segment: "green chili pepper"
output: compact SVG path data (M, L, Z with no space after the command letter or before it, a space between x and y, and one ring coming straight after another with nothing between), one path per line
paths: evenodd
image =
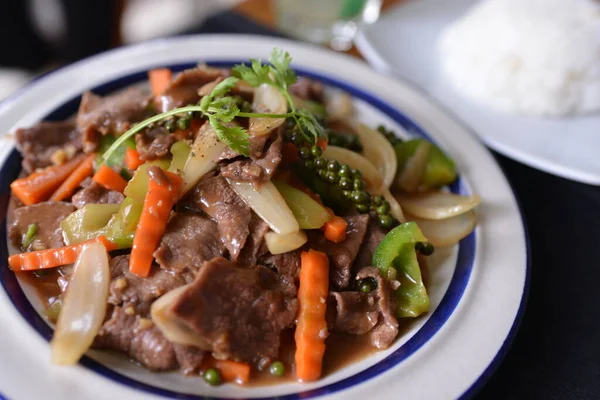
M274 180L272 181L280 193L291 210L301 229L320 229L331 217L331 216L324 207L314 200L307 194L291 186L279 181Z
M425 189L435 188L449 184L455 180L457 176L455 164L441 149L434 144L432 144L429 154L427 164L420 186ZM419 145L425 141L425 139L413 139L405 142L397 143L394 147L398 162L398 177L409 158L413 156Z
M190 145L184 140L181 140L174 143L171 147L170 151L173 156L169 169L170 172L176 173L179 171L183 170L183 169L191 151Z
M117 212L112 217L104 230L107 239L116 244L120 249L131 248L133 244L133 237L143 209L143 203L135 200L133 198L127 197L121 204Z
M26 233L23 238L22 243L22 249L26 249L30 246L34 239L36 234L37 234L38 228L37 224L29 224Z
M401 284L392 294L396 302L396 314L397 318L415 317L429 310L429 298L425 287L423 283L420 269L415 250L415 243L427 241L415 222L408 222L398 226L388 233L377 247L373 255L372 264L380 270L383 277L388 280L398 280Z
M127 197L130 197L138 202L143 203L148 189L149 176L147 172L149 167L154 165L158 166L162 169L167 170L170 164L170 160L158 160L145 163L138 167L133 176L125 188L124 193Z

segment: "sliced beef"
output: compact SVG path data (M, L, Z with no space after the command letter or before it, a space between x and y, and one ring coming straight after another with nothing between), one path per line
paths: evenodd
M224 246L228 249L231 259L235 261L238 257L245 244L250 232L249 227L252 216L252 211L244 202L233 190L222 176L213 174L206 174L196 186L180 203L180 204L196 210L201 210L212 218L217 224L219 235Z
M22 167L28 174L38 168L43 168L53 164L53 160L59 164L73 157L82 148L81 135L77 130L74 122L70 121L62 122L41 122L29 128L18 129L15 134L17 148L23 157Z
M381 317L378 323L370 332L370 338L372 345L380 349L388 348L392 344L398 333L398 322L394 313L395 306L391 297L389 284L381 277L378 269L374 267L364 267L357 273L357 279L371 278L376 280L377 284L377 288L373 295L377 302L377 307L380 313Z
M207 67L199 67L186 70L178 74L165 90L160 97L160 107L163 112L190 104L197 103L200 98L199 89L206 84L224 76L223 70Z
M175 355L180 367L180 371L185 375L190 375L198 373L200 369L206 353L200 349L192 346L188 346L176 344L173 344Z
M279 135L269 146L263 156L257 159L248 159L235 161L221 167L221 176L237 181L260 182L269 181L281 162L282 156L282 151L283 139Z
M299 77L296 83L290 86L290 92L295 95L303 99L307 100L311 100L321 102L324 96L324 87L322 83L315 81L305 77Z
M104 323L93 344L94 348L112 350L124 353L152 371L163 371L175 369L179 365L174 347L163 335L150 319L143 318L130 311L129 305L122 307L114 307L110 316Z
M363 267L372 265L372 258L375 250L386 235L386 230L380 227L376 219L372 218L369 222L368 228L362 245L354 263L354 270L357 271Z
M11 241L16 247L21 247L23 236L26 234L29 224L37 224L37 232L32 243L28 248L22 250L38 250L61 247L65 245L63 239L60 224L64 218L77 209L72 204L64 202L51 202L49 201L27 206L20 207L15 210L12 217L12 222L8 228Z
M329 256L331 266L330 270L332 287L339 290L348 288L350 284L352 268L353 263L358 253L365 236L370 219L367 214L345 217L348 224L346 232L346 240L340 243L336 243L326 240L322 232L315 230L307 231L308 238L308 242L311 248L324 252Z
M83 132L84 150L87 152L96 151L100 135L105 135L110 134L119 135L130 129L133 124L142 120L148 115L148 110L149 96L137 88L130 88L114 95L104 97L98 96L90 92L86 92L82 98L77 117L77 125L80 131Z
M289 252L274 255L269 253L268 253L266 249L262 252L263 256L259 258L259 263L270 267L276 270L280 274L290 276L294 278L298 278L300 269L300 250L296 250Z
M283 329L293 324L297 310L296 288L290 277L278 275L264 267L240 267L222 258L216 258L204 264L193 283L171 306L170 311L180 322L196 333L205 344L203 350L212 351L214 357L220 359L230 359L258 364L276 358L279 352L280 336Z
M329 296L327 312L328 322L328 329L331 331L341 332L358 335L362 335L368 332L378 323L379 317L378 307L374 297L370 294L354 291L347 292L331 292Z
M129 255L116 256L110 260L111 281L109 292L109 303L116 306L121 306L126 303L133 308L136 314L146 317L149 315L151 304L159 297L169 291L186 284L187 275L180 273L173 273L155 266L152 267L149 276L145 277L140 277L129 272Z
M253 135L249 135L249 152L250 158L255 160L261 158L265 151L265 146L270 138L270 135L257 136ZM217 160L218 161L232 160L243 156L229 147L226 147L221 153Z
M200 215L191 213L174 213L170 218L165 233L162 238L159 246L154 255L157 263L164 269L175 272L188 271L194 272L206 261L225 253L225 249L217 233L217 226L213 221Z
M140 158L145 161L162 158L168 155L171 147L176 140L176 138L174 134L168 132L165 128L160 127L135 135L136 148L140 155Z
M249 235L237 261L239 264L256 265L260 256L265 250L263 250L264 236L269 230L268 224L255 214L253 212L249 226L250 235Z
M123 202L125 198L123 194L117 191L107 189L90 178L86 178L81 185L83 188L73 195L71 201L78 209L88 204L119 204Z

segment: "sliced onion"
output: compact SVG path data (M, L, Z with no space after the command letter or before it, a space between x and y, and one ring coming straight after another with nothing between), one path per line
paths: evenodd
M332 120L343 120L352 117L353 113L353 106L352 97L348 93L341 91L336 91L326 98L326 110L328 118Z
M263 183L258 187L248 182L240 182L227 179L233 190L243 199L254 212L266 222L273 231L279 234L288 234L299 230L299 225L292 212L275 186L271 181Z
M267 84L262 84L255 89L252 107L253 111L258 113L283 114L287 112L287 103L285 98L281 92L271 85ZM274 129L282 125L286 119L283 118L249 118L249 132L254 135L258 136L267 135Z
M427 141L423 141L417 148L414 154L407 162L398 180L398 185L404 190L411 193L417 189L423 177L426 168L431 147L431 143Z
M367 189L370 193L377 194L381 194L382 190L382 180L381 175L375 166L371 162L361 155L347 149L335 146L329 146L323 151L323 156L328 159L336 160L351 167L351 168L360 170L367 184Z
M216 168L217 165L215 161L227 145L218 140L214 132L207 122L200 129L196 138L192 146L191 151L186 161L182 172L183 188L184 193L196 185L199 180L207 173Z
M151 319L157 327L168 340L173 343L183 345L188 345L202 348L206 348L206 344L200 337L184 324L178 321L176 317L169 312L171 306L174 302L190 285L185 285L168 292L155 301L151 307Z
M406 218L405 217L401 206L388 189L383 191L382 195L386 201L390 204L390 212L394 218L400 222L405 222Z
M382 181L383 189L389 189L397 173L397 159L395 151L391 144L382 133L359 122L354 128L360 137L363 149L363 154L378 170L382 177Z
M307 241L307 236L304 231L297 231L287 234L278 234L274 232L267 232L265 235L265 242L270 253L273 254L279 254L289 252L297 249L304 245Z
M109 291L110 275L108 255L104 246L97 241L83 246L74 268L72 276L63 300L62 307L50 346L52 364L71 365L75 364L90 347L101 327L105 317Z
M418 194L399 194L395 196L398 201L407 212L417 217L433 220L438 220L452 217L466 212L471 210L480 204L481 200L480 196L461 196L445 192L438 191Z
M429 220L407 215L408 219L417 223L425 237L435 246L441 247L454 245L473 231L476 224L476 220L474 212L470 211L459 215L441 220Z

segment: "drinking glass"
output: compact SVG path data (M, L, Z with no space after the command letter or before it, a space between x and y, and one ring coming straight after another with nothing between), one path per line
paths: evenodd
M347 50L352 46L352 42L361 24L373 23L379 18L382 0L274 0L275 6L275 15L279 29L291 36L316 43L330 45L333 49L341 51Z

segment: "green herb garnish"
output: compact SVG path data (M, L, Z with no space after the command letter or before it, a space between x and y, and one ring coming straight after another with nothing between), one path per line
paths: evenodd
M27 249L30 246L34 239L36 234L37 234L38 228L37 224L29 224L26 233L23 238L22 243L22 245L23 249Z
M110 159L112 155L123 143L149 125L174 115L190 112L199 112L206 118L220 140L225 143L233 150L245 156L249 156L249 137L246 129L229 123L236 117L249 118L292 118L310 144L316 143L318 137L324 135L324 129L313 115L305 110L296 110L287 88L297 80L294 70L290 68L291 56L280 49L276 48L271 51L269 60L270 64L263 64L260 60L250 59L250 66L242 64L232 68L234 76L225 79L216 85L209 95L203 97L198 105L190 105L156 115L137 124L118 138L102 156L105 161ZM235 97L227 95L240 79L248 82L251 86L256 87L262 84L268 84L280 91L287 101L290 111L284 114L253 113L240 111Z

